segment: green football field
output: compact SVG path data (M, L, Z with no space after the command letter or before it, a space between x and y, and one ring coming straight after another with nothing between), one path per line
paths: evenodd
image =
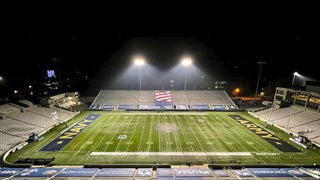
M83 111L69 122L55 127L45 134L41 140L30 143L22 149L10 154L6 160L10 163L16 162L20 159L33 158L50 158L55 157L53 164L60 165L110 164L185 164L188 160L195 164L287 164L296 165L320 163L320 154L319 149L310 148L304 149L289 140L289 135L272 126L268 126L244 112L124 112Z

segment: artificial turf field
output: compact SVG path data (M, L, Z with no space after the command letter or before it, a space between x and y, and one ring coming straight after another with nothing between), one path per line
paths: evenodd
M58 165L114 164L151 164L155 163L166 164L185 164L188 160L195 164L270 164L311 165L320 163L320 154L319 149L315 148L304 149L289 140L289 135L271 125L267 126L257 119L244 112L125 112L84 111L66 124L60 124L46 133L40 141L32 142L22 149L10 154L6 160L11 163L28 158L48 158L55 157L53 164Z

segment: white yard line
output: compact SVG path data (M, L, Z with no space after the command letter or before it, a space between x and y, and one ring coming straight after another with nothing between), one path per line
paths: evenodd
M210 116L209 115L207 119L208 127L208 128L211 132L213 138L215 139L220 136L219 132L218 131L214 131L215 127L216 128L214 123L216 122L214 121L218 121L217 120ZM216 148L214 148L212 149L217 149L217 148L218 147L219 150L220 149L224 147L224 145L218 140L216 140L214 147L216 147ZM216 145L218 144L218 146Z
M91 155L94 156L254 156L249 152L92 152Z
M118 134L118 132L124 132L128 132L128 126L123 127L125 126L122 125L126 124L124 120L122 120L121 125L120 125L116 134ZM120 146L121 149L121 147L124 142L124 140L120 140L116 147L115 151L117 151ZM122 115L121 117L123 117ZM124 135L126 135L125 133ZM120 130L121 128L121 131Z
M151 114L158 115L208 115L208 113L206 112L184 112L186 111L182 112L159 112L161 113L150 111L152 112L125 112L120 114L131 115L153 115Z
M259 145L260 147L264 147L266 146L262 144L259 142L263 142L259 140L257 142L256 137L257 136L254 132L255 135L252 135L252 130L250 134L250 132L239 135L236 137L241 137L243 140L244 143L246 141L243 139L250 140L248 139L253 140L254 143ZM242 131L242 128L240 126L236 126L234 127L238 130L233 132L235 132L235 133L239 134L238 132ZM254 147L254 148L256 152L260 152L260 150L256 147L258 146L254 145L250 147ZM227 121L233 123L234 119L230 118L229 117ZM268 149L264 148L265 151ZM246 129L250 131L247 127ZM246 120L250 122L252 121ZM267 143L270 145L272 144ZM241 146L243 147L242 144ZM245 149L247 149L246 147ZM249 138L246 138L247 137Z
M113 122L114 122L110 128L108 129L112 129L114 126L115 125L119 125L116 132L115 132L110 140L113 142L115 138L115 137L118 133L120 129L121 128L124 121L121 122L121 124L116 123L119 122L117 120L122 116L119 116L116 121L115 119ZM119 142L115 150L116 150L121 142L120 140ZM105 147L105 151L109 146L111 144L107 144L106 149Z
M150 123L151 123L150 126L151 129L149 129L149 133L148 136L149 134L148 141L146 142L151 142L152 138L151 137L153 130L153 118ZM147 151L150 151L150 146L153 145L148 143L147 146ZM149 119L148 121L150 121Z
M158 131L158 149L160 152L161 148L161 140L160 131ZM157 120L158 124L160 124L160 121L158 117Z
M78 162L81 162L86 160L89 156L78 156L78 154L82 152L82 149L86 146L87 146L86 142L92 141L90 140L94 137L90 137L88 141L87 137L89 137L91 133L90 133L84 137L85 138L80 139L80 141L77 145L72 148L72 152L73 150L74 152L73 156L69 157L73 160L74 159L78 159ZM76 138L81 134L84 132L91 132L90 127L93 124L91 124L88 126L80 133L74 138ZM93 122L91 123L99 123L98 121L100 117ZM102 131L102 129L99 130ZM69 143L71 143L70 141ZM80 157L80 159L78 158Z
M179 137L177 133L172 134L174 135L175 143L176 141L179 145L178 149L176 148L177 151L182 151L182 145L181 145ZM171 116L169 116L171 122L175 123L173 124L178 124L177 119L173 119L173 117Z
M200 127L198 122L195 121L195 119L193 119L193 123L195 123L195 127L196 125L199 130L199 132L201 132L203 138L207 137L205 133L204 133L202 128ZM205 148L203 147L201 141L200 143L199 138L197 138L198 141L203 149ZM201 115L201 119L205 119L202 117ZM197 118L199 117L197 116L196 116Z
M91 149L96 149L103 141L104 143L104 139L107 135L108 134L104 133L105 131L105 129L104 128L100 128L99 130L98 128L99 133L105 134L102 139L101 137L100 140L98 142L94 142L95 145L92 146L95 146ZM93 133L88 134L88 136L91 136L90 140L93 139L94 139L97 137L95 136L90 135L95 133L96 135L97 133L97 129L92 130L95 132ZM104 121L106 120L102 121L98 124L99 126L100 127L104 127L102 126L106 124L106 121ZM107 117L107 118L103 118L106 119L109 118L108 119L111 117ZM112 116L113 120L114 118L114 116ZM108 120L107 123L109 123Z
M132 139L133 139L133 135L136 134L136 131L138 123L134 123L135 125L132 133L130 133L130 141L128 142L133 142ZM126 150L128 153L128 150L131 145L132 144L128 144ZM130 120L131 120L131 119L130 118Z
M202 116L199 117L200 119L206 119L206 120L205 124L206 123L207 125L201 129L205 130L203 131L201 131L203 135L203 138L204 136L207 140L206 144L208 141L209 143L208 137L211 137L212 133L211 131L213 130L209 128L210 124L208 122L207 124L208 119L207 117L205 118ZM207 145L211 147L209 148L213 150L214 148L213 149L214 145L213 144L209 144ZM198 123L197 125L199 126ZM211 134L208 133L210 132ZM196 117L198 118L198 116Z
M139 140L138 147L136 148L140 151L144 149L141 149L141 145L143 138L142 138L145 131L144 132L146 119L143 119L143 125ZM140 120L140 117L139 118Z
M196 134L194 134L193 128L197 128L198 130L198 127L194 127L193 124L194 126L194 117L190 117L191 120L190 121L186 121L191 131L193 139L196 140L197 144L199 145L198 148L199 149L201 150L199 151L205 151L204 147L203 147L201 142Z
M166 144L165 149L166 152L171 152L172 151L171 148L171 143L173 143L170 138L170 137L169 133L165 133ZM164 116L162 117L165 123L165 124L169 124L171 123L167 121L167 116Z
M181 128L178 130L182 132L182 136L185 142L192 142L189 137L187 131L186 133L185 129ZM189 149L193 152L195 151L193 147L195 147L193 145L189 145L188 148Z

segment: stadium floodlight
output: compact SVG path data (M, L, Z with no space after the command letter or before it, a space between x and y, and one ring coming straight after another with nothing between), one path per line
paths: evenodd
M183 58L183 59L181 63L185 66L189 66L191 63L192 65L192 61L190 57L187 57Z
M267 63L264 61L260 61L256 63L261 67L259 67L259 71L257 83L255 94L254 98L254 102L253 106L255 107L256 99L258 91L260 78L261 75L262 65Z
M293 75L292 83L291 86L293 87L296 76L297 76L301 75L297 72L294 72Z
M142 85L141 80L141 65L142 67L144 63L144 59L141 57L136 57L134 61L135 65L137 65L139 69L139 90L143 89L140 87L142 87L141 83Z
M139 58L135 59L134 63L138 66L142 66L144 64L144 60L142 58Z
M5 84L5 80L4 77L0 75L0 84L1 86L4 82Z
M181 62L181 63L185 68L185 77L184 90L186 90L187 76L187 67L192 64L192 59L189 57L184 57Z

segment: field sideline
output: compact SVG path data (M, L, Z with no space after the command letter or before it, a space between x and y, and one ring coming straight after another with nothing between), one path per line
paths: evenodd
M290 164L295 165L320 163L320 154L318 149L304 149L289 141L289 135L272 126L267 127L258 120L244 112L165 112L161 113L149 112L114 112L92 111L84 111L67 124L62 124L49 131L41 141L31 143L24 148L11 154L6 161L13 162L25 158L45 158L56 157L53 163L57 165L111 164L147 164L156 163L183 164L187 161L191 161L195 164L207 164L211 163L222 164ZM286 143L300 152L285 152L276 147L283 145ZM276 145L267 141L278 138L282 140L276 141ZM50 150L52 143L58 149ZM239 117L245 120L237 121L234 117ZM254 130L247 128L255 126Z

